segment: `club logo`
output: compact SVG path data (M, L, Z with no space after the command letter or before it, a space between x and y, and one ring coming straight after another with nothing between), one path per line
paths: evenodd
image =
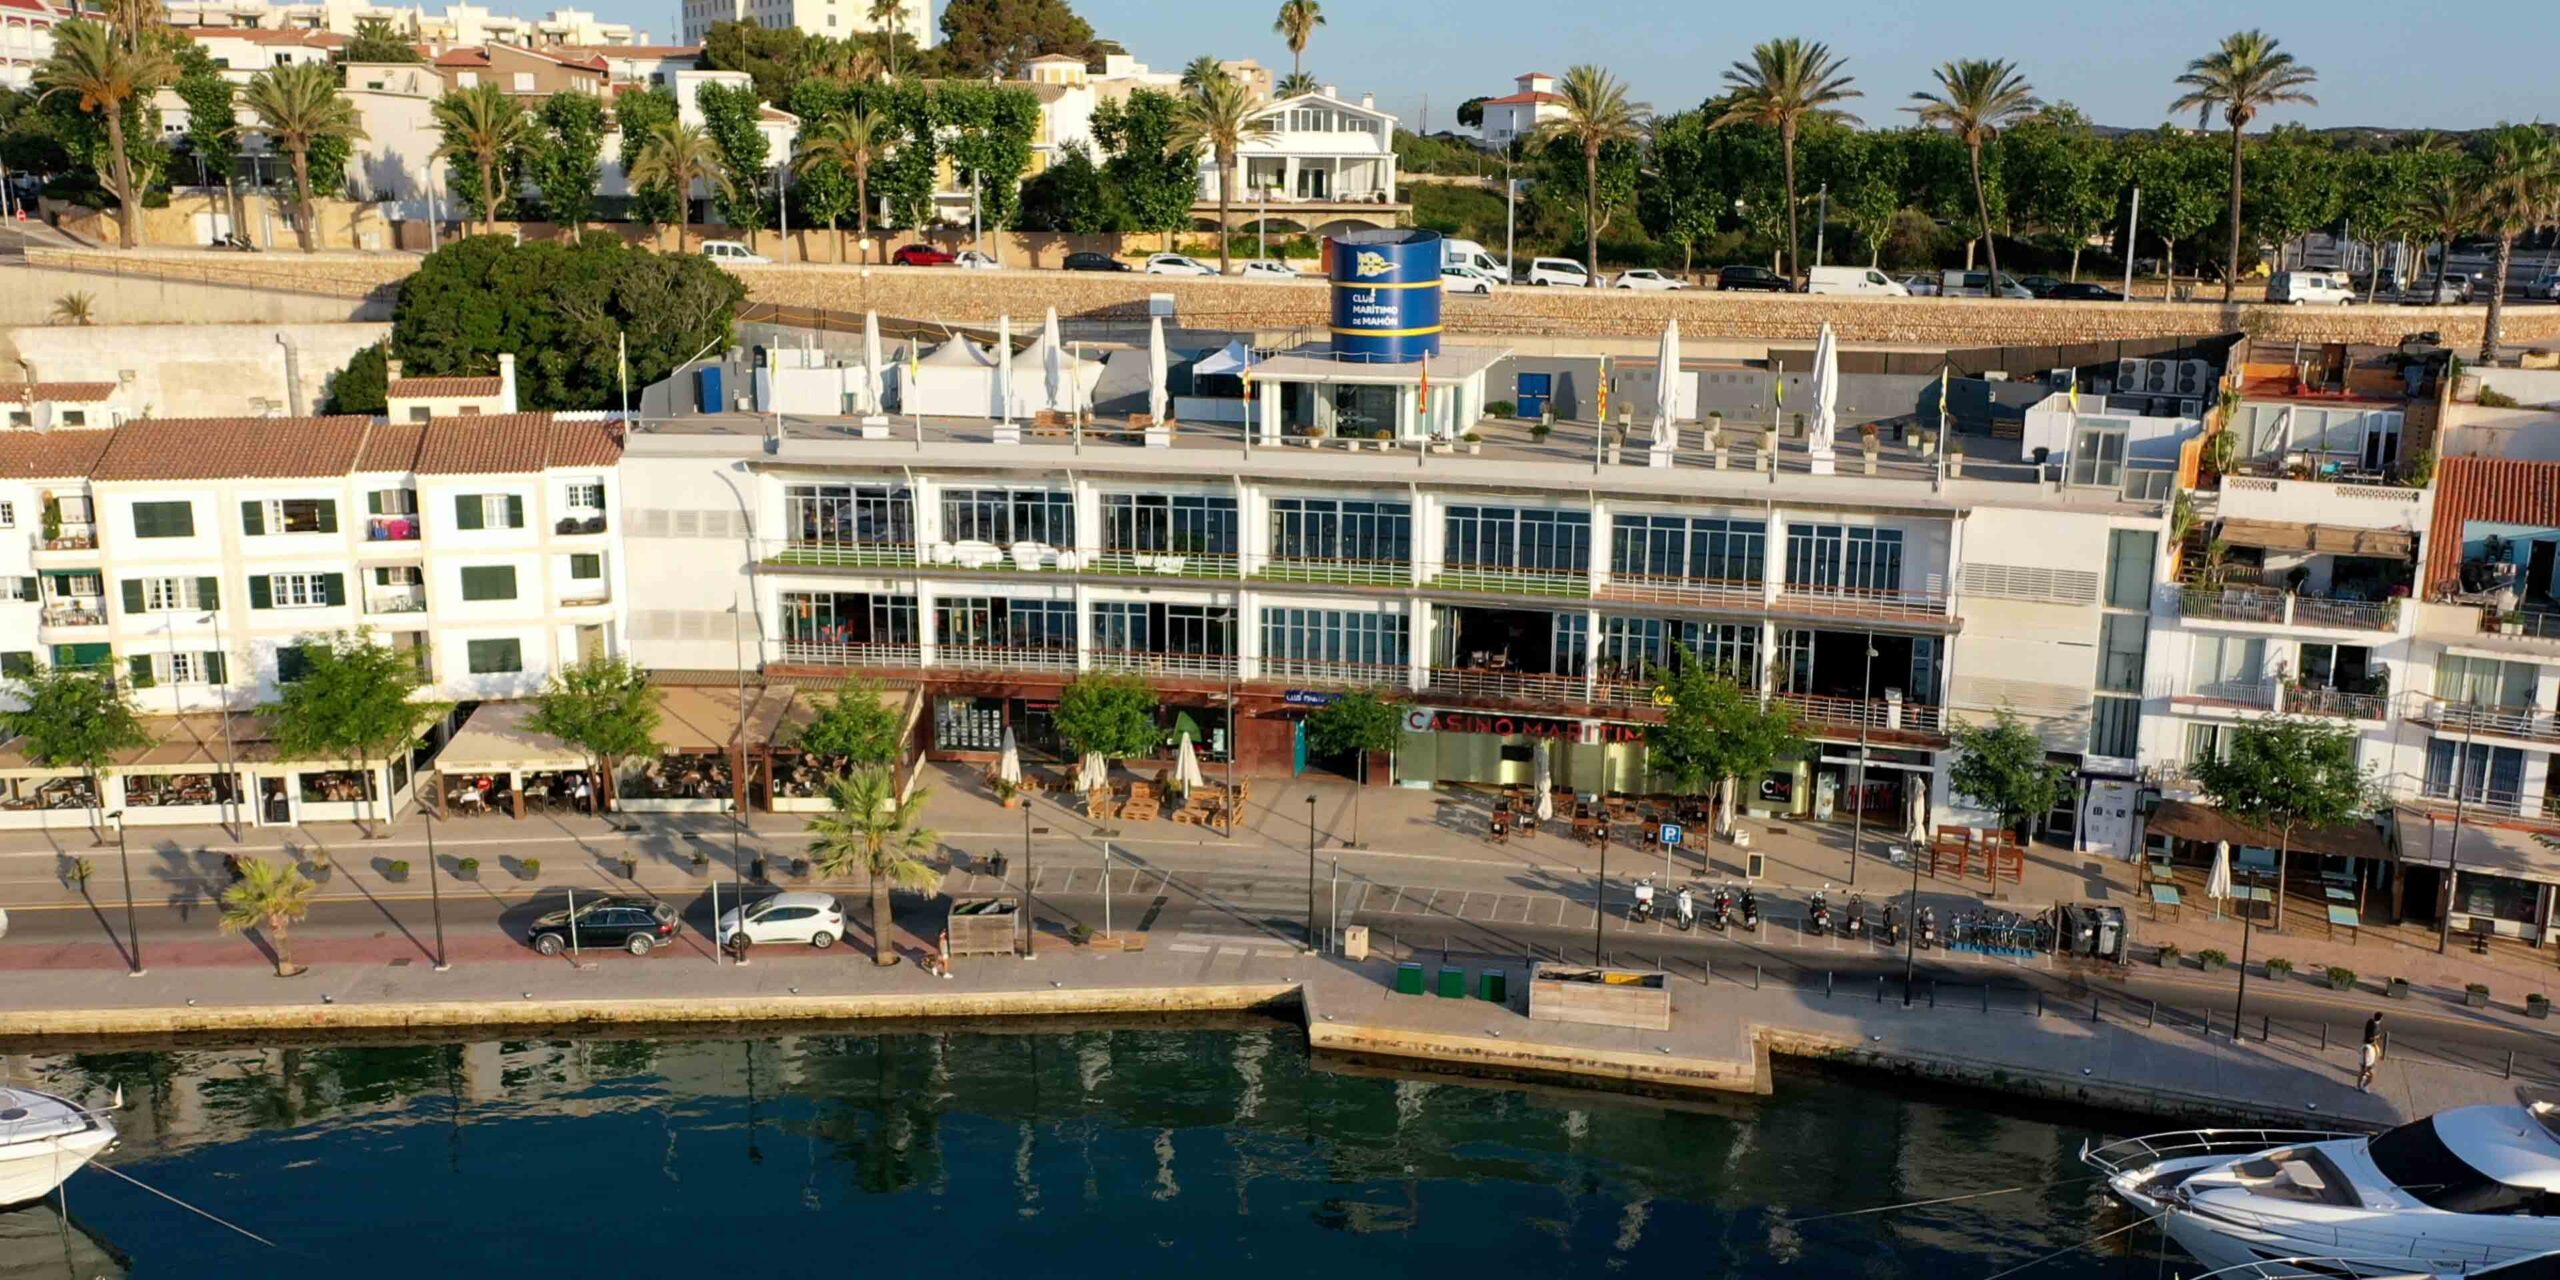
M1364 251L1355 256L1355 274L1360 277L1367 278L1389 274L1394 268L1385 255L1375 252Z

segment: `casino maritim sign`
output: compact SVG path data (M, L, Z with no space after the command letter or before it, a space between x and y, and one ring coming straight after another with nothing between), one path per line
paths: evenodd
M1437 232L1417 229L1359 230L1330 238L1331 345L1345 359L1406 364L1439 353L1442 328L1442 238Z

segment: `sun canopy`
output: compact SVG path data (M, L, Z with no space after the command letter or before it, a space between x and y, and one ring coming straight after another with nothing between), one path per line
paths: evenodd
M2272 550L2410 560L2414 555L2416 535L2408 531L2368 529L2248 519L2227 519L2221 522L2219 536L2226 543Z
M581 750L550 735L527 726L537 707L531 702L490 702L480 704L439 754L435 767L448 774L571 769L583 768L588 762Z
M2204 804L2175 800L2162 800L2147 822L2149 833L2210 844L2224 842L2242 846L2277 848L2279 834L2233 817ZM2338 827L2301 829L2294 832L2289 845L2296 853L2371 859L2389 857L2380 829L2369 823L2360 822Z
M1203 357L1193 367L1194 376L1241 376L1251 363L1250 352L1245 343L1239 339Z

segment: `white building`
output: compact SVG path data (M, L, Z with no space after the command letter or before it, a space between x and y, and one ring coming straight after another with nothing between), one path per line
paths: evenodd
M880 31L884 25L872 21L868 0L856 4L847 0L682 0L680 11L680 38L687 43L699 43L716 22L750 21L769 29L796 28L809 34L838 38ZM939 33L933 22L931 0L903 0L898 13L885 27L907 34L920 49L934 46Z
M369 19L390 23L393 29L428 45L473 45L494 41L534 46L647 45L649 34L625 24L600 21L595 13L571 9L554 10L539 19L499 14L477 5L454 4L435 14L416 7L360 3L355 0L290 0L284 4L260 0L175 0L167 5L167 21L180 28L242 28L274 31L303 30L353 35L359 23Z
M1272 224L1313 231L1398 225L1407 206L1399 202L1393 138L1397 118L1376 108L1372 94L1353 102L1341 99L1329 85L1323 91L1269 102L1256 115L1271 124L1272 132L1248 140L1241 149L1230 199L1231 215L1240 227L1267 216ZM1214 158L1203 155L1200 171L1200 199L1193 216L1213 226L1218 213L1219 171Z
M0 0L0 88L23 90L31 87L35 68L53 53L52 26L72 15L72 10L40 0Z
M185 34L203 48L210 59L234 84L245 84L257 74L276 66L313 62L325 63L348 42L348 36L323 29L292 27L277 29L242 27L188 27Z
M1513 141L1534 134L1545 122L1563 117L1565 99L1556 92L1556 77L1542 72L1532 72L1515 77L1515 91L1507 95L1487 99L1483 104L1482 134L1487 144L1499 148L1507 148Z

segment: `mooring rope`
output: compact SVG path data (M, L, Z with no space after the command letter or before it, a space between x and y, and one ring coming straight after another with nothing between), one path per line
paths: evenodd
M112 1167L93 1163L88 1168L116 1177L187 1210L270 1248L280 1248L275 1242L146 1184Z

